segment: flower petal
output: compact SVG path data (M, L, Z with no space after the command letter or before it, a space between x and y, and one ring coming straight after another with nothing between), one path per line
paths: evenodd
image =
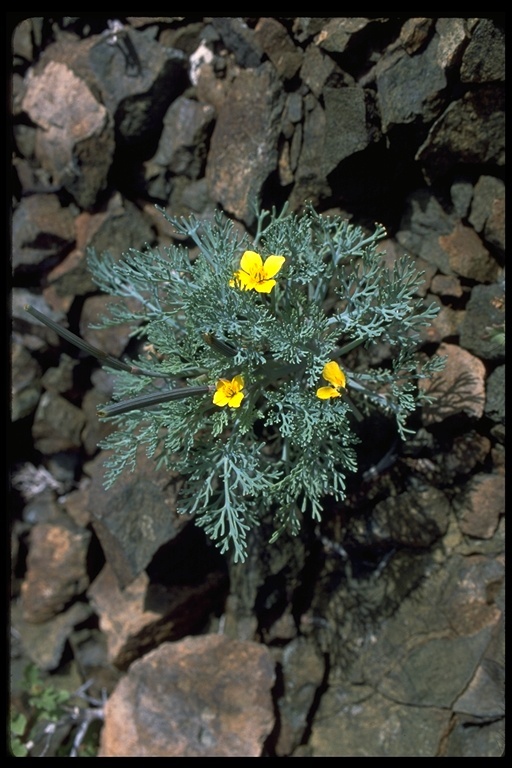
M323 399L328 399L338 397L341 395L335 388L331 387L322 387L317 390L316 394L318 398Z
M213 403L218 406L222 407L228 404L229 400L226 393L223 389L218 389L213 396Z
M244 380L243 375L239 374L232 379L231 384L232 390L235 392L239 392L244 386Z
M232 396L229 400L228 405L233 408L238 408L240 405L244 397L244 393L240 391L232 395Z
M245 272L241 270L238 271L233 274L233 280L229 281L231 286L237 287L241 290L248 290L253 288L255 282L253 277Z
M268 279L274 277L281 268L285 261L285 257L275 255L271 255L267 257L263 266L263 273L265 278Z
M336 361L331 361L325 364L322 375L329 383L336 387L340 387L345 388L346 384L346 378L344 373Z
M272 289L276 285L276 280L264 280L259 282L255 282L254 286L253 286L256 291L262 293L270 293Z
M240 265L241 269L245 271L249 275L257 279L258 275L261 271L263 267L263 262L261 256L256 252L247 250L244 253L241 258Z

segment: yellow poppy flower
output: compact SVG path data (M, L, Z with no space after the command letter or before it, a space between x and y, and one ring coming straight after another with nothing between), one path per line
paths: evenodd
M241 258L240 265L240 269L234 273L233 278L230 282L230 286L236 286L244 290L255 290L262 293L269 293L276 284L276 280L273 279L280 269L285 261L284 256L271 255L266 258L264 263L260 254L253 251L245 251Z
M328 399L341 396L340 389L345 389L346 385L346 378L344 372L336 361L331 361L326 363L323 369L322 375L332 386L318 388L316 394L319 399Z
M216 385L216 391L213 397L213 403L221 407L228 405L233 408L238 408L240 405L245 395L242 390L244 386L244 380L241 375L237 375L230 381L226 379L220 379Z

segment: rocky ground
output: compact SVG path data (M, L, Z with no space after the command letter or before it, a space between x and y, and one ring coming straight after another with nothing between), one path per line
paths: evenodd
M476 18L348 17L124 17L92 16L14 18L12 42L12 420L9 441L11 472L11 699L15 710L31 714L20 673L31 662L48 681L74 691L88 680L100 723L99 756L500 756L504 748L504 19L497 14ZM86 250L120 252L178 239L154 207L156 203L175 214L211 217L218 206L249 232L255 222L249 200L300 210L306 201L364 226L380 220L390 235L382 245L390 262L407 251L426 275L422 296L439 304L440 313L425 334L423 352L447 356L446 369L431 382L435 405L416 414L412 439L400 444L386 418L372 425L360 457L362 469L341 509L326 503L324 522L270 548L265 530L253 538L248 563L235 566L210 548L194 525L174 513L179 482L141 455L136 470L106 492L102 483L104 456L97 446L109 427L97 420L96 407L108 399L112 382L96 363L25 313L27 302L115 357L130 353L129 329L90 330L106 303L87 271ZM31 754L49 756L66 740L76 740L77 719L35 740ZM368 366L385 361L390 350L379 348L368 357Z

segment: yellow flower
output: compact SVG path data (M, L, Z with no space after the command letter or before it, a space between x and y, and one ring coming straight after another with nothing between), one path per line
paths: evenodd
M267 257L264 263L261 256L257 253L253 251L245 251L241 258L240 265L240 269L234 273L233 278L230 282L230 286L236 286L244 290L255 290L262 293L269 293L277 282L273 278L281 268L285 260L284 256L271 255Z
M213 403L221 407L228 405L233 408L238 408L240 405L244 397L242 390L244 386L244 380L241 375L237 375L230 381L226 379L220 379L216 385L216 391L213 397Z
M339 365L336 361L330 361L324 365L322 374L324 379L329 382L332 386L326 387L328 386L320 387L316 393L317 397L321 399L327 399L341 396L340 389L345 389L346 385L346 378L344 373Z

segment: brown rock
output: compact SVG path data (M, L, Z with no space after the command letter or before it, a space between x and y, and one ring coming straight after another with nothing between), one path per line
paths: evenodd
M258 20L254 31L256 39L275 67L279 75L285 80L292 79L301 66L303 55L300 47L295 46L287 31L286 27L274 18L267 17L263 17Z
M479 434L476 430L471 430L456 437L453 442L451 449L443 460L443 464L445 471L461 475L470 473L479 465L483 465L489 453L491 446L491 442L487 436Z
M114 127L106 108L98 102L84 81L76 76L66 65L55 61L49 61L40 74L30 69L27 78L27 88L22 107L39 127L36 139L36 155L42 167L52 175L55 184L60 184L72 194L78 205L86 209L93 206L99 193L106 185L108 172L113 158L114 148Z
M420 381L420 388L433 398L433 403L423 405L423 421L426 425L439 422L451 416L463 413L473 418L480 418L483 414L485 402L485 366L480 360L465 350L453 344L442 343L436 353L446 358L445 368L430 379Z
M83 212L75 219L76 239L76 247L48 276L48 281L58 296L83 295L97 291L98 285L93 281L88 262L89 249L96 252L98 256L107 251L114 257L118 257L130 248L140 248L153 240L153 233L141 211L130 201L122 198L119 193L115 193L109 200L105 209L93 213Z
M453 337L458 337L461 325L464 319L464 310L455 310L450 307L440 304L439 312L428 326L423 326L420 331L421 338L427 342L434 342L438 343L447 339L453 339ZM437 297L429 296L428 299L437 299Z
M91 516L88 503L90 479L84 476L79 484L78 488L59 498L59 502L64 508L67 514L79 527L86 528L91 522Z
M230 640L219 634L186 638L178 643L166 643L132 664L128 673L118 684L105 706L105 720L98 757L261 757L264 742L275 724L271 692L275 676L271 654L265 646L253 642Z
M342 17L330 19L323 25L321 30L314 40L315 44L327 51L334 53L343 53L358 35L370 25L376 21L382 21L382 19L371 19L363 17Z
M103 294L88 297L84 302L80 318L79 329L81 338L103 352L117 358L122 355L130 339L130 330L136 325L128 322L111 325L104 328L95 328L94 325L101 325L103 318L112 318L109 308L118 305L127 310L132 305L135 313L136 308L140 310L140 303L124 298L108 296Z
M463 289L459 279L453 275L448 276L446 275L437 274L432 279L430 286L432 293L442 296L447 296L459 298L463 295Z
M474 230L458 222L450 235L439 235L439 243L441 247L448 255L449 268L457 275L483 283L490 283L496 280L500 271L499 265L491 256Z
M464 490L463 498L456 498L459 525L463 533L476 538L491 539L496 530L500 515L505 514L505 483L504 476L500 474L489 474L479 473L471 478Z
M71 524L49 522L36 524L32 529L30 535L30 548L27 560L28 569L21 588L21 595L24 620L33 623L41 623L57 615L69 604L71 600L84 592L89 582L87 571L87 554L92 533Z
M147 573L143 572L122 591L113 571L108 562L88 590L88 595L100 619L100 627L107 639L109 659L118 669L127 669L130 664L149 650L155 648L164 641L177 640L196 631L204 624L213 608L218 602L224 580L220 572L212 572L197 584L181 583L170 586L151 584Z
M409 55L412 55L421 48L430 35L435 20L424 17L414 17L406 20L402 26L399 37L400 43Z

